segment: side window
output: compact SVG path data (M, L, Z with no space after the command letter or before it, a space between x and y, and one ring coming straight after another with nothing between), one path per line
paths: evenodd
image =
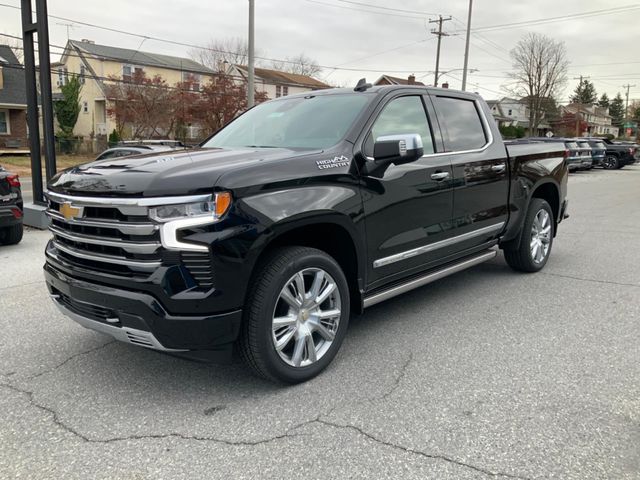
M408 96L396 98L385 106L373 125L370 133L365 143L365 155L371 157L373 154L373 145L376 139L382 136L398 134L419 134L422 138L423 145L425 154L434 153L433 141L431 132L422 100L420 96Z
M443 133L447 151L460 151L478 149L483 147L487 144L487 139L481 118L473 100L469 100L457 98L438 96L433 98L434 105L438 116L438 120Z

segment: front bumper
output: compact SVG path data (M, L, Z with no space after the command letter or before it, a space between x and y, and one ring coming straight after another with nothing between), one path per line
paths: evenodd
M57 307L66 315L83 326L110 335L119 340L136 345L168 352L203 351L211 350L231 353L231 346L238 336L243 311L239 310L219 314L198 316L182 316L170 315L153 296L143 293L119 289L73 278L47 263L44 268L45 279L50 293Z

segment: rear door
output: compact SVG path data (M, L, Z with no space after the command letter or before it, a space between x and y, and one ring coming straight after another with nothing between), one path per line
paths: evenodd
M466 251L482 245L498 236L506 224L508 217L509 177L509 167L506 149L501 137L494 138L489 122L493 120L481 101L474 97L452 92L443 92L431 95L442 134L445 149L452 163L454 187L453 194L453 210L452 221L454 234L453 239L456 251L461 254Z

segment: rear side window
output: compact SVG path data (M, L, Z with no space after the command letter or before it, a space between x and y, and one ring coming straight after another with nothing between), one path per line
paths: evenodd
M373 156L373 144L376 139L383 136L401 134L419 134L422 138L424 153L429 154L434 152L433 143L431 132L422 100L420 96L407 96L391 100L384 108L372 126L371 133L367 139L365 146L365 154L368 156Z
M438 121L443 133L446 144L446 151L460 151L478 149L484 147L487 142L487 138L482 121L474 101L458 98L437 96L432 98L434 103L438 117Z

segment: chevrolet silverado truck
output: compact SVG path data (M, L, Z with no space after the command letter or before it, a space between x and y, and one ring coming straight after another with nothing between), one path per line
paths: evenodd
M12 174L0 166L0 245L12 245L20 242L23 235L23 201L21 191L21 184L18 175Z
M128 343L205 361L229 360L234 349L255 373L278 382L295 383L311 379L331 363L345 337L350 316L378 303L494 258L501 247L507 263L516 270L535 273L546 265L559 224L567 214L567 169L564 145L551 143L505 144L485 102L475 94L417 86L373 87L362 80L355 89L333 89L283 97L256 105L193 150L155 153L93 162L58 173L47 186L52 237L47 246L44 271L49 292L59 310L79 324Z

